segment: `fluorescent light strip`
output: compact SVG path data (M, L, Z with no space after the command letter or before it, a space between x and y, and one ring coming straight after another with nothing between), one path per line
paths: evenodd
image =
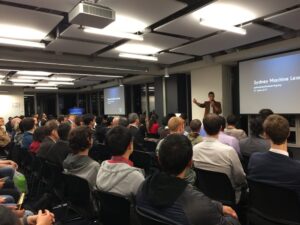
M74 85L74 82L64 82L58 81L56 82L50 82L47 84L61 85Z
M41 77L37 76L17 76L18 79L26 79L41 80L53 81L54 82L59 81L57 82L63 81L61 82L65 81L65 82L69 81L73 81L75 80L74 78L64 77L43 77L39 76Z
M4 75L0 75L0 79L4 78L6 76Z
M9 45L13 45L29 47L40 48L45 48L45 44L43 43L28 41L19 40L4 38L0 38L0 44Z
M54 74L59 74L71 76L80 76L95 77L100 77L115 78L123 78L123 76L107 75L91 74L85 74L79 73L81 74L71 73L56 73Z
M53 73L42 71L17 71L17 74L21 75L25 75L36 76L34 75L41 76L48 76L52 74Z
M34 85L37 86L57 86L57 84L51 83L53 84L49 83L38 83Z
M14 86L32 86L35 84L25 83L13 83Z
M216 28L221 30L225 30L230 32L237 33L242 35L246 35L247 33L247 31L245 29L238 27L233 26L220 23L206 20L201 20L200 18L200 24L205 26L210 27Z
M136 59L146 60L153 61L158 61L158 58L153 56L140 55L136 54L122 53L121 54L120 52L119 57L129 58Z
M56 87L35 87L35 89L39 89L50 90L55 90L59 88Z
M25 79L8 79L12 82L21 83L35 83L36 81L35 80Z
M87 27L83 29L84 31L84 32L96 34L100 35L116 37L130 39L134 40L143 41L143 37L142 35L138 35L130 33L122 32L113 30L105 29L100 29L88 27Z

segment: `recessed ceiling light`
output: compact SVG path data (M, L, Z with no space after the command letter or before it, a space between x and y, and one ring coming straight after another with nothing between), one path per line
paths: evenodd
M154 54L162 50L158 48L150 45L140 44L133 44L127 43L129 44L124 44L116 48L117 51L129 53L138 54L142 54L146 55L150 54Z
M15 39L24 40L39 41L43 39L47 34L46 33L36 29L28 27L11 25L12 24L0 24L0 37Z
M0 38L0 44L7 45L12 45L28 47L39 48L45 48L45 44L43 43L37 42L27 41L12 39L4 38Z
M44 76L48 76L52 74L53 73L41 71L18 71L17 74L22 75L31 75Z
M158 59L157 57L151 56L142 55L127 53L121 53L120 52L119 57L129 58L136 59L146 60L153 61L157 61Z

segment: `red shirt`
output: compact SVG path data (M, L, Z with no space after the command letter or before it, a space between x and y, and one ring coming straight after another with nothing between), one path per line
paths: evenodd
M133 162L121 156L112 156L111 160L107 161L110 163L125 163L129 165L129 166L133 166Z
M158 123L154 123L154 125L153 123L150 129L149 128L149 133L152 134L157 134L158 133L159 125Z
M36 154L38 151L40 147L40 145L41 143L37 141L33 141L30 146L29 149L30 152L32 152Z

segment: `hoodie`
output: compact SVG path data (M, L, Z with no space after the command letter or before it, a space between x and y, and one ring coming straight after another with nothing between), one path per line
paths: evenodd
M173 224L188 225L211 225L240 224L236 220L230 217L224 217L222 213L222 204L218 202L213 201L182 179L167 174L163 172L158 172L149 177L141 184L136 197L136 205L139 210L154 217Z
M99 163L95 161L88 156L70 153L63 162L63 166L65 173L77 176L87 180L91 188L95 186L97 174L100 167Z
M141 170L128 164L124 162L111 162L111 159L106 161L102 162L100 169L97 176L96 185L96 189L102 191L109 192L120 195L126 197L131 198L136 195L138 189L140 185L144 180L144 176Z

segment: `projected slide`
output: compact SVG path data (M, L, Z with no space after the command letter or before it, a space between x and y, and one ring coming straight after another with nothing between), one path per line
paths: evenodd
M239 63L240 101L240 112L246 114L258 113L259 110L263 108L269 108L278 113L291 113L295 114L300 113L300 51L294 52L267 57L247 61Z
M116 87L104 89L104 113L107 115L125 115L125 103L124 90L124 86L119 86L121 87Z

